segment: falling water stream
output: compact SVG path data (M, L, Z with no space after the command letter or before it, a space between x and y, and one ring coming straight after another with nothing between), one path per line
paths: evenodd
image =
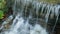
M60 5L45 4L46 3L40 2L40 3L36 1L33 1L33 0L15 0L15 3L13 4L13 15L9 16L9 18L7 20L3 22L2 26L1 27L0 29L3 29L5 24L6 24L10 21L12 20L12 22L11 22L12 24L11 24L9 29L2 32L0 34L48 34L48 32L46 31L46 27L47 25L45 27L43 27L39 24L37 24L42 22L39 22L38 20L43 19L45 22L44 23L48 23L48 19L49 19L49 17L52 17L53 16L54 17L53 15L55 15L56 16L56 22L55 25L53 29L53 31L56 25L57 22L58 20L58 17L59 17L59 9L60 9ZM42 15L44 16L42 17ZM43 19L43 17L45 18ZM30 21L30 20L32 20ZM51 15L50 14L51 14ZM41 15L41 16L40 16ZM49 15L50 15L50 16ZM40 16L40 17L39 16ZM15 18L14 18L15 17ZM14 19L13 19L14 18ZM12 19L13 19L13 20Z

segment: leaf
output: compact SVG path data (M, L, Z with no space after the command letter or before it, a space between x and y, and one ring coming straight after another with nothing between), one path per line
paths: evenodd
M3 11L1 9L0 11L0 19L2 19L4 15Z

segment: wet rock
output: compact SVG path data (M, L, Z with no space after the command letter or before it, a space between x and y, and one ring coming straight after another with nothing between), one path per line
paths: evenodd
M29 24L33 26L37 23L37 20L33 18L34 19L29 19Z

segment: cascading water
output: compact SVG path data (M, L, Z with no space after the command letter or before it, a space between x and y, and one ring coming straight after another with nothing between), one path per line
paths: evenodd
M10 22L13 18L12 24L8 30L5 31L0 33L0 34L48 34L48 32L46 31L46 27L47 26L46 23L48 23L49 16L51 14L53 15L55 14L55 16L57 17L56 19L57 19L56 22L57 22L58 19L58 16L59 16L59 11L58 10L60 9L60 6L57 5L53 6L53 5L46 4L41 2L40 3L36 1L33 1L33 0L15 0L15 2L13 6L13 11L15 11L13 12L13 15L11 15L9 19L10 19ZM42 25L45 25L45 28L41 26L40 22L41 23L39 20L43 19L45 22L44 22L45 24ZM4 21L3 24L2 24L3 26L0 29L5 28L3 27L5 24L7 24L8 21ZM53 30L54 30L55 26L54 27ZM50 16L51 18L52 16ZM45 18L43 19L43 17ZM38 23L40 23L38 24ZM58 15L58 16L57 15ZM42 17L43 16L43 17ZM54 17L54 16L53 16ZM15 17L15 18L14 17ZM10 18L11 18L11 19ZM13 19L14 18L14 19ZM55 25L56 25L56 24Z

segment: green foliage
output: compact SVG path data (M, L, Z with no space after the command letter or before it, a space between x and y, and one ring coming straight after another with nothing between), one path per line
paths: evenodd
M2 19L4 15L3 11L1 9L0 11L0 19Z
M6 13L8 9L7 8L6 4L6 0L0 0L0 19L2 19L4 15L4 13Z
M1 9L5 8L6 2L5 0L0 0L0 9Z

